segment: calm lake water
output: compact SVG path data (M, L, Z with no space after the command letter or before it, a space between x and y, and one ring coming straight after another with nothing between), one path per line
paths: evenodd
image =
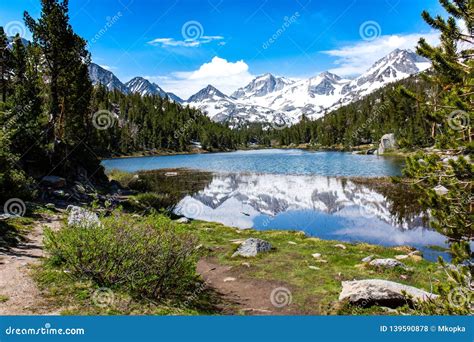
M386 158L373 155L354 155L350 153L336 152L313 152L296 149L271 149L267 150L243 151L221 153L196 154L188 155L162 156L128 158L104 160L103 165L108 169L118 169L131 172L147 170L170 168L187 168L218 172L238 172L307 175L362 177L374 177L399 175L403 161L399 158Z
M132 158L104 160L103 164L107 170L118 169L131 172L165 169L161 171L140 173L140 178L146 180L156 192L173 194L175 213L189 218L217 222L240 228L254 228L259 230L282 229L305 231L307 235L350 242L365 242L389 246L409 245L422 250L426 259L435 260L439 254L449 259L447 254L431 246L446 247L446 238L428 227L427 221L417 203L416 195L403 186L372 179L367 177L400 175L402 166L400 160L379 157L336 152L310 152L298 150L262 150L225 153ZM180 167L176 174L165 172ZM357 179L346 178L354 176L367 178Z

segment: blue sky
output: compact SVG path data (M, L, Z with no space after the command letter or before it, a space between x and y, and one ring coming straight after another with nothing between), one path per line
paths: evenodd
M360 74L377 59L398 47L405 48L413 47L420 36L426 36L435 42L436 36L423 21L420 16L421 10L426 9L433 13L443 13L437 0L272 0L70 0L70 12L71 22L76 32L88 40L93 61L111 70L124 82L137 75L144 76L156 82L165 89L186 97L210 83L228 93L245 84L254 76L268 72L286 77L307 78L327 69L348 77ZM40 12L39 0L2 1L0 5L0 24L12 32L18 31L27 38L32 37L21 24L23 10L27 10L36 18Z

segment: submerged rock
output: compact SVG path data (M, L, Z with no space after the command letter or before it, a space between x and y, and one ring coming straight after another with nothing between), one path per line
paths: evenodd
M437 295L425 291L414 287L390 281L378 279L367 279L369 280L347 281L342 281L342 290L339 296L339 300L347 300L354 305L359 305L363 307L369 307L375 305L384 306L394 308L408 304L410 304L414 301L424 301L438 297Z
M272 246L269 242L256 238L249 238L242 243L238 248L236 252L231 257L241 256L246 257L253 257L260 253L267 252L271 250Z
M68 226L72 226L84 228L90 228L100 226L100 221L96 213L90 211L81 207L69 205L67 209L69 212L68 220L67 222Z

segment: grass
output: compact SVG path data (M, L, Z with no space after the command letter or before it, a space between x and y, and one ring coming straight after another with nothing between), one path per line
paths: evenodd
M341 288L341 281L359 279L386 279L428 290L437 282L443 279L444 273L437 269L434 264L424 260L406 259L402 261L412 270L378 270L362 263L361 259L369 255L379 258L390 258L408 252L410 248L390 248L362 243L358 244L344 243L346 250L333 246L341 242L308 238L302 232L286 231L267 231L241 230L210 222L194 221L188 224L178 224L162 215L134 218L138 224L147 220L157 220L178 231L191 233L197 237L201 246L199 250L201 258L210 258L220 264L232 266L240 278L258 279L280 283L291 290L295 307L303 314L387 314L386 309L375 307L365 309L339 303L338 298ZM93 296L98 286L90 281L74 279L67 270L45 265L36 269L35 276L42 289L46 290L52 302L59 307L67 307L63 314L177 314L182 315L219 314L216 304L220 299L210 292L199 293L199 305L191 306L168 302L153 303L149 301L141 301L131 297L125 292L113 291L113 305L100 306L94 305ZM232 240L249 238L250 237L260 238L270 242L274 248L271 252L261 254L254 258L231 257L237 246ZM322 253L321 259L327 260L327 263L320 263L312 257L312 253ZM315 266L320 269L311 269L310 266ZM250 267L242 264L249 263Z
M265 231L245 230L241 231L214 223L200 222L194 222L189 225L189 229L196 231L208 252L208 256L215 257L220 263L236 267L245 277L279 281L285 283L292 290L293 300L301 312L315 314L332 314L339 313L338 297L341 290L341 281L346 280L379 278L394 281L429 290L434 279L442 279L443 273L438 270L433 271L433 263L424 260L418 261L407 259L402 261L413 271L391 270L377 270L363 264L360 259L372 254L377 258L391 258L403 253L404 248L390 248L362 243L358 244L352 244L344 243L345 250L333 246L339 242L306 237L303 233L286 231ZM268 241L275 247L274 251L259 256L254 259L230 258L236 247L230 240L237 239L244 239L250 237L260 238ZM312 257L312 253L322 253L321 259L327 260L327 263L318 263L316 259ZM387 313L382 309L365 309L369 312ZM242 265L243 261L250 263L250 268ZM312 269L308 266L317 266L319 270ZM358 312L366 310L355 308ZM345 313L353 313L346 309Z
M9 299L9 297L5 295L0 295L0 303L4 303L8 301Z

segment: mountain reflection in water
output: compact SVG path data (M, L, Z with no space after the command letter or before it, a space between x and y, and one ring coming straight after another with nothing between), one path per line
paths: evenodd
M322 238L353 242L366 242L389 246L396 245L411 245L424 251L425 258L433 260L439 255L447 256L442 252L431 250L428 245L446 247L446 237L428 228L421 210L417 205L416 196L402 185L393 185L389 181L376 179L368 180L343 179L334 177L263 174L214 174L207 185L195 192L183 195L174 209L175 213L194 219L217 222L240 228L254 228L259 230L276 229L283 229L304 231L308 235Z

